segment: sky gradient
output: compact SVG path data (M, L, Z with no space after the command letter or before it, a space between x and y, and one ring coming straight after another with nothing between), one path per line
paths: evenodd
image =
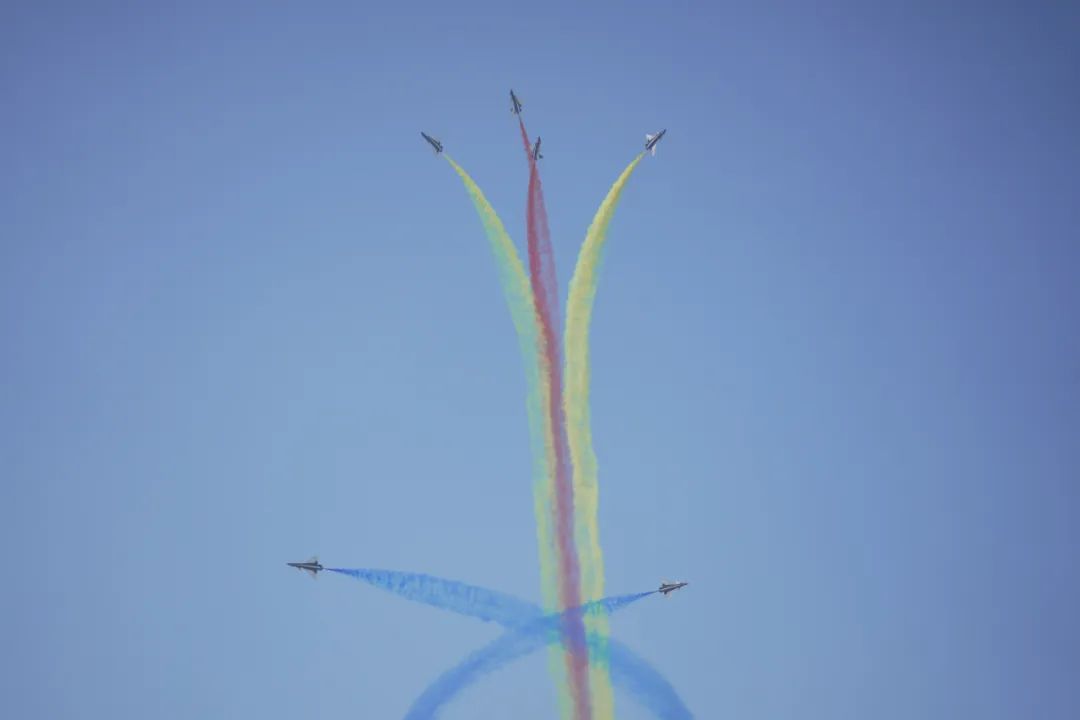
M5 100L0 181L0 467L8 573L0 603L7 625L0 655L0 716L27 718L401 717L427 683L499 634L499 628L416 605L340 577L309 580L283 564L319 553L326 565L423 571L540 601L522 360L483 232L459 180L417 135L434 134L486 192L523 253L527 172L506 91L522 96L530 134L543 136L543 181L562 293L591 216L648 131L670 131L629 183L612 224L592 325L592 432L599 465L601 539L610 594L651 590L667 576L692 582L668 600L650 596L612 619L613 635L656 666L699 718L1075 718L1080 712L1080 563L1080 331L1080 172L1080 11L1066 3L759 3L731 6L453 4L190 4L171 9L83 2L9 6L0 11L0 81ZM557 712L542 652L471 688L444 717L548 719ZM619 718L647 717L620 693Z

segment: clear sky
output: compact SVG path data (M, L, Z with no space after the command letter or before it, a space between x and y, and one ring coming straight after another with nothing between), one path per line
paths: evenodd
M497 628L404 601L340 576L311 581L283 564L317 552L328 565L409 569L468 581L539 601L522 362L481 226L456 176L418 137L428 130L471 172L521 245L527 173L507 98L511 86L524 98L529 131L544 138L543 176L563 291L591 215L648 130L670 131L630 182L612 226L593 330L593 433L600 465L602 538L611 593L652 589L666 576L692 582L669 600L647 598L613 621L614 634L655 665L699 718L1074 718L1080 716L1080 489L1080 243L1080 24L1075 3L788 3L705 4L187 3L171 8L131 3L19 3L0 10L0 294L0 470L7 577L1 594L0 715L12 718L397 718L433 677L499 634ZM482 681L450 708L446 718L552 718L556 708L542 653ZM620 718L645 716L620 694Z

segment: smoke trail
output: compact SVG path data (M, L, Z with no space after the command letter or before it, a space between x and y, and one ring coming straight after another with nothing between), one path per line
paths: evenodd
M546 615L508 632L484 648L472 653L456 666L442 675L423 692L413 704L406 716L406 720L424 720L435 717L439 709L466 687L485 675L501 668L511 661L530 653L543 646L559 642L560 638L559 628L571 617L581 618L585 614L601 608L605 614L619 610L653 593L645 592L596 601L559 613Z
M569 445L574 471L573 481L576 516L577 545L581 552L582 590L586 597L602 597L604 592L604 561L599 541L597 463L592 445L589 415L589 331L598 278L608 228L625 185L645 153L641 153L624 169L603 200L587 232L569 287L565 335L566 377L565 409ZM606 670L606 648L604 640L608 634L607 618L601 607L588 614L585 619L587 633L599 639L595 649L598 657L593 660L594 676L602 677ZM610 717L613 707L601 707ZM601 696L601 702L609 701Z
M378 588L395 594L405 599L462 614L488 622L495 622L505 627L514 627L532 621L536 615L535 608L530 604L507 595L476 586L423 574L379 569L365 569L326 568L327 571L349 576Z
M520 133L530 172L527 201L527 249L531 283L540 333L541 369L547 380L547 433L549 462L554 460L553 488L546 491L555 497L555 523L560 574L560 609L576 607L581 603L579 553L574 540L574 511L569 448L565 424L560 341L558 330L558 287L549 227L538 166L523 119L518 115ZM597 717L610 718L613 713L610 682L602 666L590 672L585 654L574 654L568 659L572 683L571 688L576 716L580 720L590 716L590 710L600 710ZM565 701L560 697L562 715L566 717Z
M655 717L667 720L692 720L692 714L679 697L673 686L644 659L616 640L607 639L611 675L616 685L626 690L644 707L648 709Z
M533 156L528 135L523 120L519 117L519 127L530 171L527 201L527 217L528 251L532 288L537 301L538 313L551 330L554 337L551 345L555 350L554 355L558 356L558 287L554 257L538 164Z
M500 668L511 661L526 656L546 643L553 645L559 641L559 634L550 632L542 636L508 632L485 647L471 654L457 666L437 678L412 705L406 717L417 719L437 716L438 709L452 701L456 696L485 674ZM693 716L670 683L646 661L617 640L606 638L611 676L615 684L630 694L638 703L655 717L670 720L692 720ZM590 646L601 639L591 634L588 638Z
M481 620L494 622L508 629L509 635L546 618L557 623L564 613L545 614L539 607L518 598L485 588L424 574L379 570L326 568L333 572L352 577L410 600ZM692 717L674 689L651 665L616 640L608 639L608 657L612 678L618 686L624 688L657 717L682 719ZM528 652L538 649L545 644L557 644L561 639L558 633L544 638ZM589 646L600 640L595 636L589 636ZM459 686L459 691L467 687L466 683Z
M548 439L549 427L545 422L545 408L551 401L548 375L539 371L538 359L545 356L537 333L537 319L535 298L517 253L501 221L475 182L454 160L444 153L445 157L461 178L483 224L496 260L501 283L513 318L526 368L530 430L534 459L534 499L545 606L574 607L581 603L576 551L574 544L573 498L568 484L562 493L555 487L555 517L551 518L551 494L547 481L553 461L549 449L553 445ZM571 696L578 720L589 720L588 665L580 660L584 653L567 653L564 658ZM584 627L580 618L572 618L565 623L566 643L569 648L584 648L585 638ZM550 552L553 525L555 532L555 563ZM557 687L566 687L562 677L556 677Z

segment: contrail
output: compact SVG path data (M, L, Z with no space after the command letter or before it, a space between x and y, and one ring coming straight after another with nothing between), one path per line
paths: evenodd
M560 628L571 615L579 617L601 608L605 614L617 611L653 593L645 592L596 601L559 613L542 616L506 633L482 649L472 653L456 666L440 676L418 697L406 715L406 720L425 720L436 717L437 712L455 696L482 676L497 670L514 660L524 656L546 645L560 642Z
M547 496L554 498L556 536L560 586L559 605L548 610L578 607L582 599L580 584L582 558L575 542L574 504L571 462L564 411L562 360L558 322L558 285L552 244L538 165L523 118L518 114L519 129L529 170L527 205L527 251L531 282L540 336L540 368L546 379L547 450L550 474ZM567 658L571 676L571 700L577 720L587 720L595 710L600 718L611 718L612 709L610 681L601 665L590 670L587 657L582 653ZM564 693L560 693L560 709L564 718L570 709Z
M602 597L604 593L604 561L599 539L597 461L592 445L589 412L589 332L600 267L608 229L624 187L644 155L640 153L622 172L602 202L586 234L569 287L565 336L566 363L565 368L566 387L564 403L569 446L573 465L573 489L576 518L576 543L579 550L582 575L582 591L585 597ZM585 616L586 632L599 640L594 647L593 677L598 679L594 700L598 715L606 720L613 716L613 697L605 674L607 670L605 661L608 627L606 615L601 607Z
M551 405L550 375L539 370L545 354L544 347L553 347L537 335L537 301L512 242L497 214L474 181L454 160L444 153L445 157L461 178L477 210L495 256L501 283L513 318L526 368L530 427L534 457L534 511L536 516L545 604L562 608L575 607L580 604L579 570L574 534L573 495L570 483L566 482L561 491L558 481L554 483L554 510L548 481L553 467L559 467L558 452L551 453L549 414L543 411ZM564 625L565 643L573 652L565 652L564 659L576 720L590 720L590 709L584 626L580 617L569 617ZM555 563L550 552L554 528ZM557 587L557 594L552 598L552 590ZM560 688L566 685L556 679Z

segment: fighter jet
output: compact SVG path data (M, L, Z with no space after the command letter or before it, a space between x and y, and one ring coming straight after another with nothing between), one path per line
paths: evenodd
M541 138L538 135L533 149L532 154L534 161L538 159L542 159L543 157L540 153Z
M511 112L514 114L520 114L523 107L523 105L517 97L512 89L510 91L510 95L512 103Z
M650 152L654 157L656 154L656 145L662 138L666 132L665 128L658 133L654 134L646 134L645 139L645 149Z
M313 578L316 578L318 572L324 569L322 565L318 562L318 557L314 556L306 562L294 563L287 563L289 566L309 572Z
M685 586L688 585L688 582L677 582L663 581L658 590L662 594L666 597L672 592Z
M443 152L443 147L442 143L421 131L420 133L427 142L433 147L436 154Z

